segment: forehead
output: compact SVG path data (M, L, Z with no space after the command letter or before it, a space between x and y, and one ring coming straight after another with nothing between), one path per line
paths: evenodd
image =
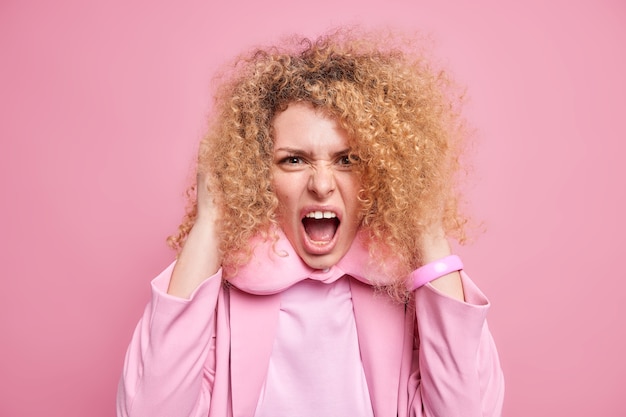
M307 103L292 103L282 112L276 115L272 124L274 136L274 150L278 151L285 148L291 148L318 153L333 152L348 148L349 144L347 133L333 117Z

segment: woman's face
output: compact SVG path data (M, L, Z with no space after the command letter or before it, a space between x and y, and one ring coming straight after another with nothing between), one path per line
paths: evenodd
M350 151L347 134L333 119L303 103L291 103L286 110L276 116L273 123L274 135L274 144L272 174L272 185L279 201L279 222L285 234L300 257L311 267L317 269L326 269L337 263L349 249L360 225L359 205L357 197L360 184L349 157Z

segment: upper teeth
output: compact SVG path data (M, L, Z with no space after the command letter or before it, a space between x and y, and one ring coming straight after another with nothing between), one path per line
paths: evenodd
M328 211L315 211L306 214L305 217L308 218L320 219L325 218L335 218L337 217L335 213Z

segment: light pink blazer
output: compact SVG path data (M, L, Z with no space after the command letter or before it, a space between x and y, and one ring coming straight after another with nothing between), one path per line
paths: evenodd
M205 281L187 301L166 294L173 264L152 282L152 298L135 332L128 350L117 399L118 417L220 417L224 416L253 417L264 382L277 326L281 293L257 295L266 291L255 284L269 281L279 272L288 271L290 277L307 271L289 247L287 256L269 259L256 253L251 264L239 272L245 279L233 280L247 291L232 286L226 289L221 282L221 272ZM364 281L368 280L366 252L353 248L330 273L357 275L359 279L350 279L351 290L361 356L375 417L434 416L447 417L500 416L502 406L504 383L497 353L485 319L489 304L486 298L467 276L462 273L466 302L457 301L440 293L429 284L415 291L414 304L407 308L372 290Z

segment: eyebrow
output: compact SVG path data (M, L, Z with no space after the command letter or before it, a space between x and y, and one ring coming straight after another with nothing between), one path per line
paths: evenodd
M293 155L297 156L301 156L312 157L311 153L304 151L300 149L287 147L282 147L284 148L279 148L274 151L275 153L280 152L284 152ZM347 148L334 153L330 155L333 158L349 154L352 151L348 148Z

